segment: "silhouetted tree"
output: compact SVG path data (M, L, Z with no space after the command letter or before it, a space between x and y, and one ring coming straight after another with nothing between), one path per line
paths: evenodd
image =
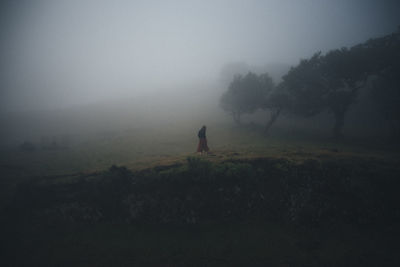
M265 109L269 110L270 114L270 116L265 127L265 133L267 133L271 127L275 122L278 118L284 108L285 109L289 104L289 99L287 94L284 89L284 87L280 84L271 92L265 100L264 104L263 104L262 108Z
M380 38L371 39L364 43L352 47L332 50L323 56L320 51L308 59L301 60L297 66L291 68L283 78L283 82L277 88L268 74L258 75L249 72L246 76L236 75L228 89L222 96L220 100L221 107L226 111L230 112L235 122L240 123L241 114L252 113L259 108L270 110L270 117L265 128L266 132L276 120L283 109L295 114L307 117L316 115L326 110L330 111L334 116L333 137L341 137L345 119L350 106L355 103L359 90L364 87L369 77L375 76L373 95L385 118L393 122L400 135L400 107L399 103L400 97L400 27L397 32Z
M382 115L383 119L390 123L391 128L392 132L396 137L400 136L400 86L399 69L396 71L387 71L375 79L373 84L372 95L374 100L377 104L378 109Z
M220 105L225 111L230 112L235 122L240 124L240 118L243 113L252 113L258 109L268 110L270 115L265 128L266 133L277 119L285 105L288 103L288 98L286 93L278 87L277 88L268 73L257 75L253 73L249 72L246 76L236 75L230 85L228 89L222 96L220 100Z
M236 75L233 80L229 86L227 91L222 95L220 101L220 105L225 111L229 112L232 116L234 121L239 124L240 123L240 119L243 114L249 114L253 113L258 109L262 107L269 92L273 89L273 85L272 80L267 74L259 76L250 72L244 76L240 75Z
M358 91L365 83L368 73L364 69L362 65L364 61L364 54L359 52L359 48L355 48L350 49L342 48L343 49L333 50L323 56L320 52L313 55L310 59L302 60L299 65L291 69L283 78L284 81L283 86L289 94L291 99L291 103L290 108L293 113L305 116L313 116L325 110L331 111L335 118L333 133L334 137L340 137L342 134L342 130L346 113L351 105L355 102Z
M391 124L393 133L396 137L400 137L400 27L397 32L383 37L369 40L365 45L371 52L368 65L371 72L375 74L376 76L373 83L372 94L373 99L377 103L378 109L385 120Z

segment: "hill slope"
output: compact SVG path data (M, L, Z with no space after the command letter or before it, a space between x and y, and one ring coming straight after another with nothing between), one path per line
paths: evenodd
M398 179L399 164L384 160L341 156L302 160L265 157L219 159L215 157L189 157L185 160L135 171L122 167L112 166L108 171L67 176L37 178L19 185L13 197L1 211L3 235L10 262L17 265L29 264L52 265L105 266L110 265L181 266L284 265L344 265L361 266L367 264L386 266L400 264L400 258L395 254L399 234L400 212L398 207L400 183Z

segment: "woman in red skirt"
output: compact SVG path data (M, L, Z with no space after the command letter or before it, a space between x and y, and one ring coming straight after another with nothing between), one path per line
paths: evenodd
M202 153L203 151L208 152L209 150L208 145L207 147L206 130L206 126L204 126L199 130L198 134L199 140L198 149L197 147L197 152L201 152Z

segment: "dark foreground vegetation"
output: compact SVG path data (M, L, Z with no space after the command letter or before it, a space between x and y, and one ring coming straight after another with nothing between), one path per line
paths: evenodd
M284 158L260 158L217 161L189 156L186 163L167 166L161 166L134 172L123 167L113 166L107 171L83 175L39 178L30 179L18 185L2 206L1 214L2 266L356 266L400 266L400 257L398 253L400 230L400 194L399 167L395 160L389 161L372 158L324 158L295 161Z

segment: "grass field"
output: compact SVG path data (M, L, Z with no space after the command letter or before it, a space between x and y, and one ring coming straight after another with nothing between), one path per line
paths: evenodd
M369 210L366 215L345 216L344 220L328 213L327 218L317 224L295 223L280 219L267 219L260 215L265 209L256 209L254 215L247 217L247 206L241 207L254 191L261 190L262 194L272 197L283 188L278 183L298 177L302 182L312 177L318 192L318 181L326 176L346 183L349 178L356 187L349 189L333 183L338 193L331 196L335 203L351 213L361 214L368 205L379 206L381 195L387 195L390 207L399 183L389 184L399 172L399 154L394 147L369 141L344 139L338 143L322 135L295 134L277 130L267 136L256 126L237 127L229 124L209 124L207 134L211 151L210 155L196 155L198 124L187 122L184 127L172 124L164 125L161 130L153 127L145 127L110 133L106 136L92 135L64 149L54 150L37 149L31 152L14 149L3 150L0 161L2 189L1 193L4 251L8 253L4 266L260 266L393 266L400 262L396 256L399 222L388 215L395 211L388 207L383 211L384 219L379 219ZM110 217L97 221L71 222L52 221L54 206L82 214L80 206L88 201L106 209L121 195L127 200L132 192L137 199L135 203L152 202L147 219L161 213L177 218L178 222L160 223L155 218L138 222ZM205 199L210 198L209 209L215 204L223 215L227 204L240 209L235 214L212 217L198 217L195 223L180 223L180 216L174 209L175 197L187 204L187 192L196 192L199 203L209 203ZM238 182L245 196L222 205L213 189L224 188L228 198L236 197ZM125 183L124 176L141 178L142 189ZM286 201L290 200L290 193L300 197L307 191L295 189L296 178ZM125 166L127 171L112 173L111 165ZM371 193L371 182L388 192ZM329 190L316 195L322 202ZM315 217L313 205L305 214ZM196 205L181 212L187 216ZM83 207L91 217L92 208ZM354 203L346 198L357 196ZM341 190L348 192L342 200ZM270 203L282 203L272 198ZM358 221L370 218L367 223ZM166 204L165 209L156 207Z
M195 153L197 145L197 133L199 125L189 122L185 123L179 122L179 125L168 124L157 128L153 126L138 128L129 128L124 130L85 136L65 149L51 150L37 149L31 152L21 151L17 147L0 151L0 171L6 176L11 178L50 175L61 175L105 170L112 165L123 165L133 169L141 169L151 166L183 159ZM375 141L351 139L336 142L327 135L319 135L303 133L290 133L278 130L267 136L262 132L262 128L256 126L240 128L227 123L221 124L214 123L208 126L208 142L212 152L211 158L215 157L224 159L232 157L254 157L261 156L294 158L298 159L312 157L347 156L384 158L391 161L399 158L396 148L380 144Z

